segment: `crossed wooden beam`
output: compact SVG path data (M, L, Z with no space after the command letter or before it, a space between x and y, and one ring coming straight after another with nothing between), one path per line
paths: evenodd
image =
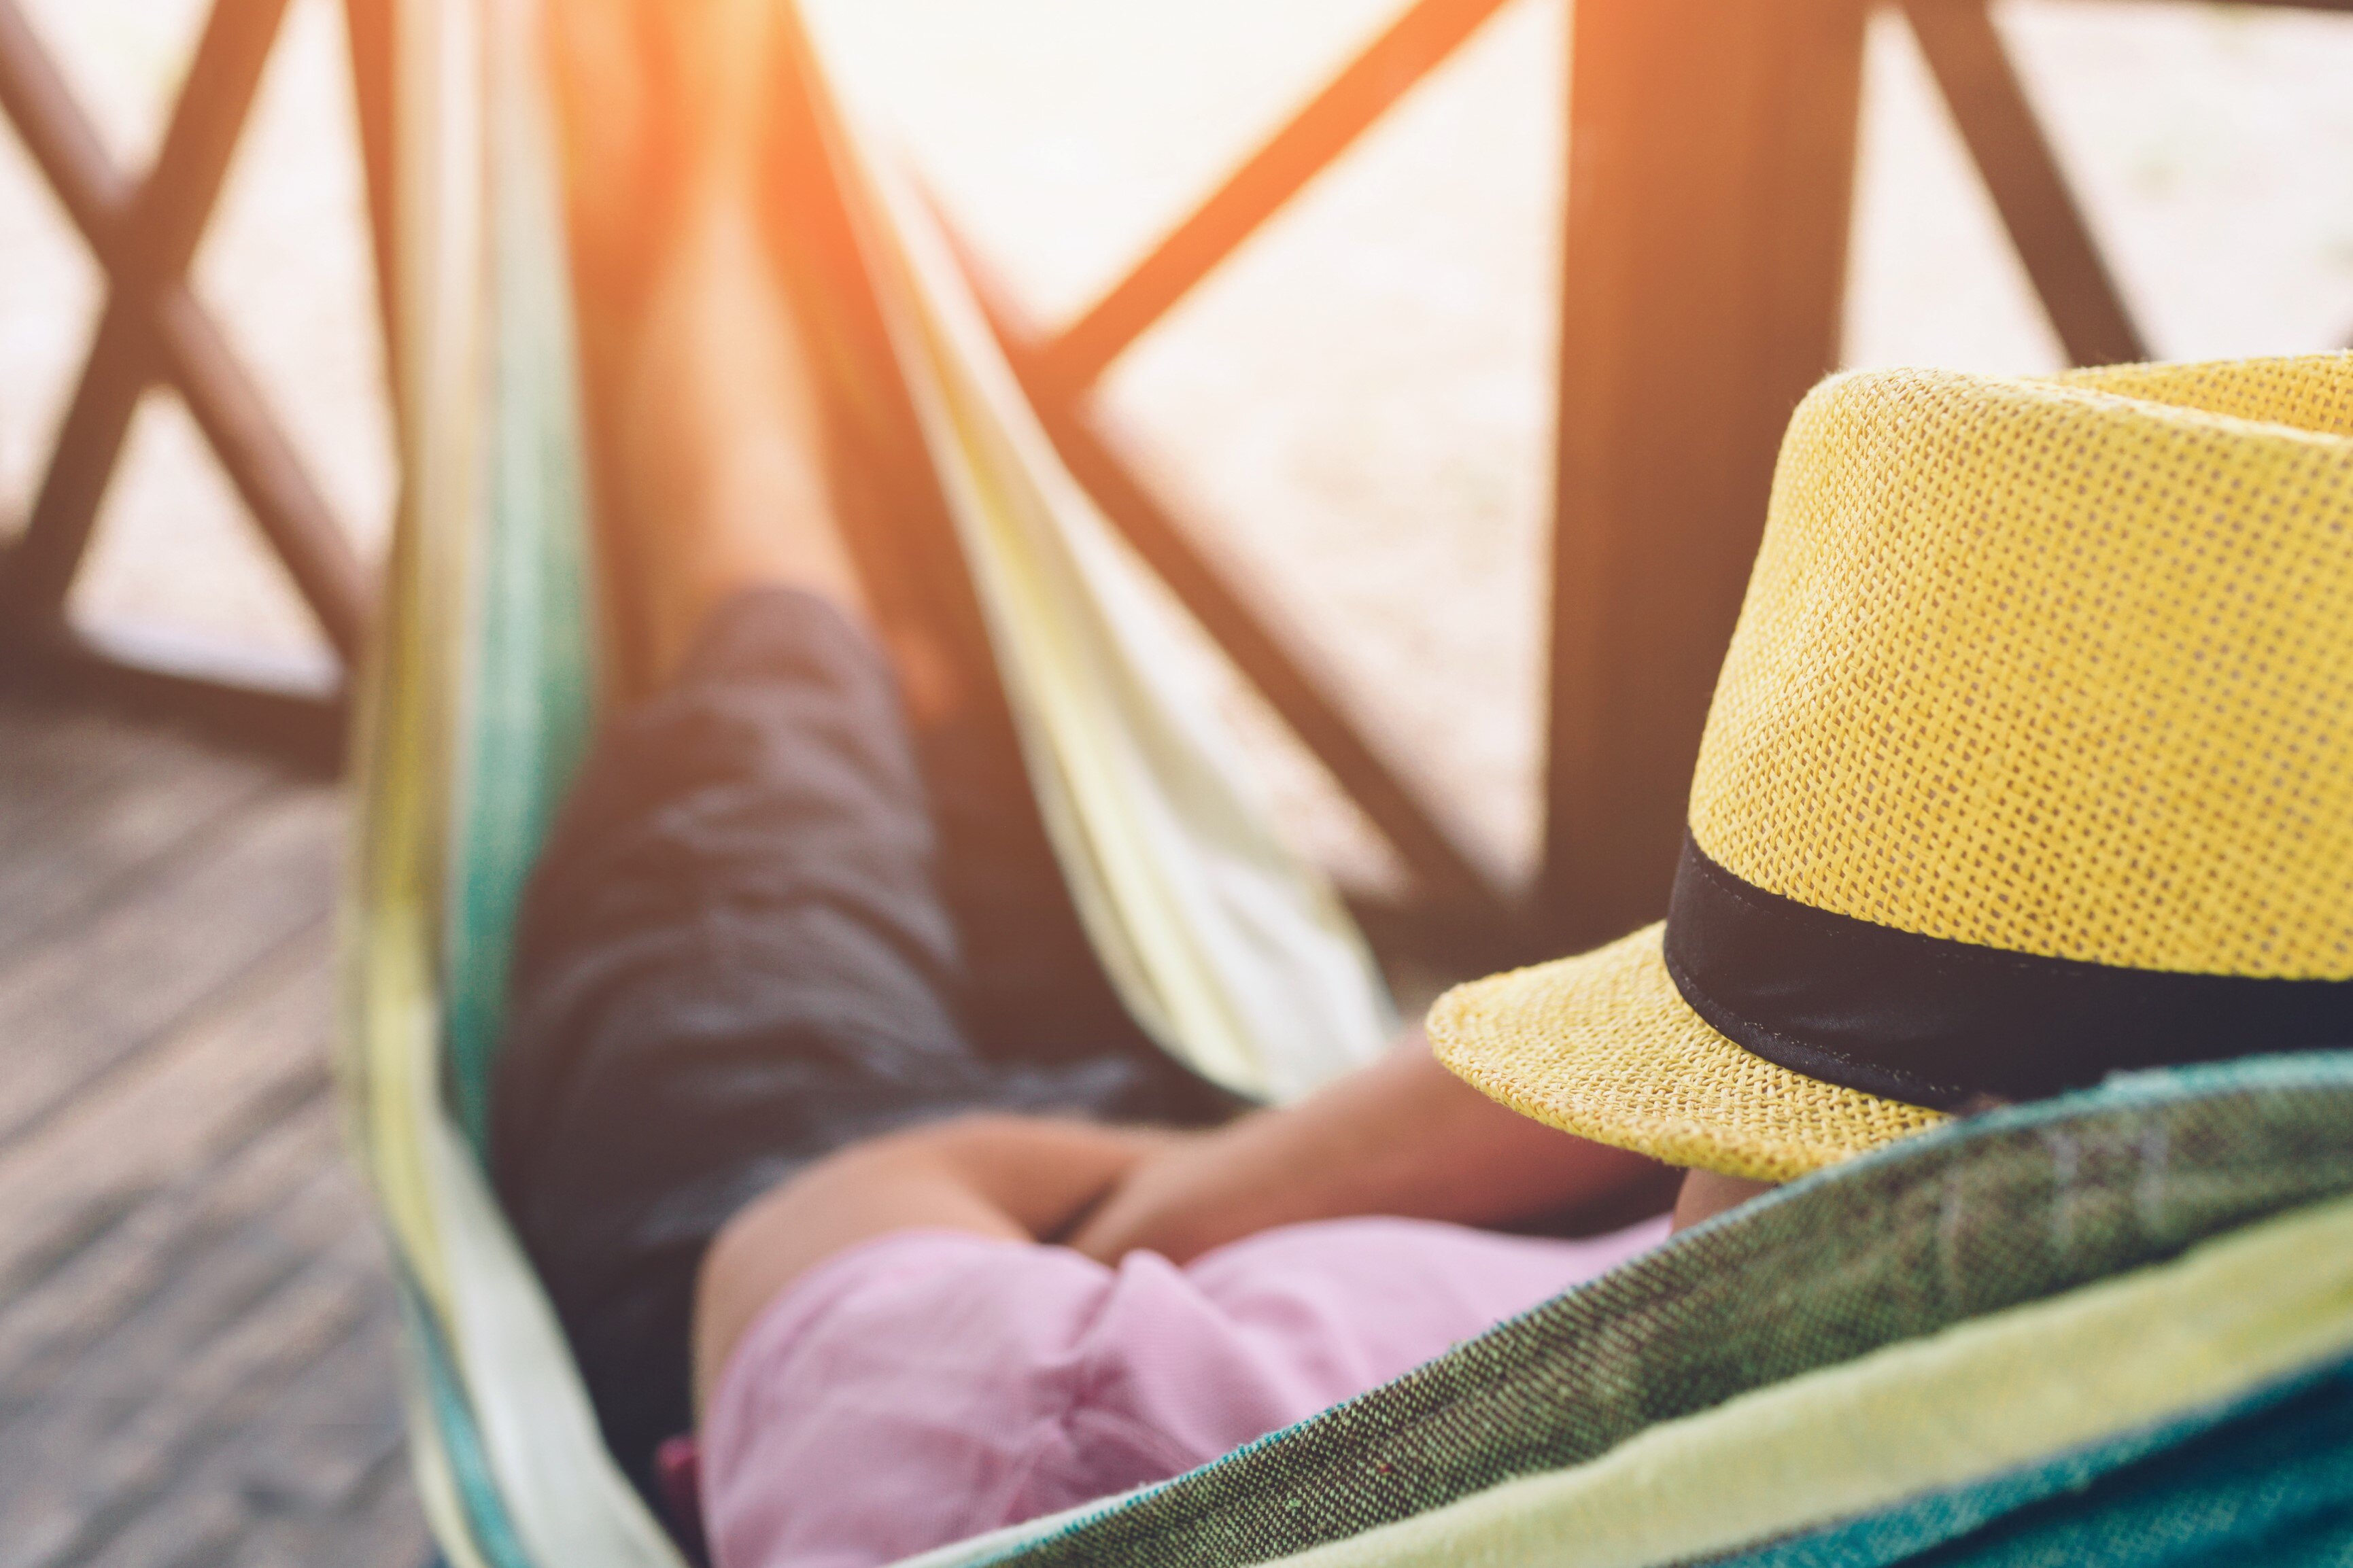
M1321 653L1289 630L1285 616L1144 482L1092 393L1114 361L1500 8L1503 0L1423 0L1398 17L1076 321L1049 339L1026 327L968 247L959 247L1024 384L1065 460L1111 519L1399 853L1428 896L1491 933L1527 923L1498 876L1469 847L1390 741L1353 708ZM2145 358L2144 344L2073 196L1981 0L1911 0L1904 8L2065 349L2079 364ZM1607 834L1595 820L1611 808L1580 801L1575 780L1560 777L1577 748L1556 710L1548 807L1556 843L1568 818L1584 815L1590 837ZM1610 40L1611 14L1651 0L1572 0L1581 39ZM1698 716L1687 700L1665 719L1669 747L1696 747ZM1572 883L1554 901L1578 900L1590 868L1553 853L1554 879ZM1638 893L1617 911L1587 917L1599 936L1645 919ZM1720 615L1695 637L1710 671L1730 626ZM1836 342L1823 339L1802 382L1832 367ZM1680 813L1681 768L1653 767ZM1833 5L1859 43L1862 4ZM1556 602L1555 644L1571 644L1564 600ZM1572 267L1562 286L1572 294L1595 284ZM1768 416L1775 438L1795 395ZM1603 221L1641 222L1636 210ZM1744 572L1748 551L1734 546Z
M142 395L159 380L176 388L333 649L346 663L360 652L371 614L372 581L252 378L189 286L185 273L205 230L286 7L286 0L221 0L210 16L153 167L135 184L118 170L14 0L0 0L0 103L109 279L109 297L27 522L0 564L0 595L14 638L48 638L62 630L63 607Z
M1610 936L1660 912L1681 826L1681 793L1763 510L1774 445L1797 397L1836 362L1863 23L1873 0L1572 0L1571 170L1565 263L1546 849L1532 910L1465 842L1419 777L1272 602L1146 484L1092 395L1115 360L1496 12L1504 0L1419 0L1375 39L1078 321L1050 337L1023 323L967 247L960 253L1060 453L1114 523L1399 853L1432 905L1486 938L1515 931L1555 945ZM0 102L109 276L111 295L29 521L0 563L0 631L19 648L66 638L62 609L139 396L160 379L185 399L332 647L347 666L366 639L373 584L260 395L185 280L288 0L216 0L160 154L135 185L116 169L16 5L0 0ZM1996 31L1986 0L1898 0L2062 344L2078 364L2137 359L2147 351ZM382 285L388 274L392 0L345 0ZM1698 355L1713 382L1696 401L1645 366ZM2353 0L2273 0L2316 9L2353 10Z

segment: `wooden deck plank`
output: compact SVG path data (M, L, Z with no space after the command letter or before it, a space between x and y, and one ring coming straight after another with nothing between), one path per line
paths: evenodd
M317 1568L324 1563L338 1568L422 1568L431 1559L404 1470L396 1465L375 1478L366 1496L334 1521L305 1528L274 1520L248 1534L223 1568Z
M14 694L0 694L0 847L9 843L5 834L48 805L70 799L98 779L134 772L153 774L159 742L153 731L96 709L61 707Z
M394 1357L396 1316L378 1230L343 1151L329 1080L331 907L341 811L332 791L190 736L0 693L0 1568L319 1564L420 1568L429 1551L406 1470Z
M256 799L282 777L279 769L254 759L195 745L173 748L170 770L157 768L153 744L144 757L121 744L124 737L97 734L78 750L85 766L64 780L35 780L21 789L0 780L0 955L39 942L45 934L93 914L111 902L139 895L142 874L164 856ZM0 729L0 748L16 737Z
M278 1405L261 1433L227 1456L227 1467L248 1514L257 1520L309 1521L327 1517L353 1503L403 1449L402 1413L395 1367L364 1339L353 1338L306 1370Z
M195 1468L88 1560L92 1568L170 1568L195 1560L343 1564L387 1558L400 1568L418 1568L421 1554L412 1507L406 1520L394 1513L354 1531L350 1523L370 1513L401 1454L398 1411L389 1363L364 1340L352 1338L308 1369L275 1400L261 1430Z
M321 1167L280 1208L208 1241L200 1255L185 1260L167 1289L150 1297L94 1343L26 1415L24 1440L0 1445L0 1515L9 1521L0 1562L8 1568L55 1568L86 1560L169 1495L176 1479L206 1465L222 1449L255 1440L281 1394L304 1370L391 1315L377 1240L360 1215L345 1173Z
M169 856L139 896L89 921L61 928L0 971L0 1040L8 1041L8 1070L0 1079L0 1147L23 1135L72 1095L137 1052L301 930L326 921L331 906L339 809L331 795L284 788Z
M75 1376L143 1307L183 1288L226 1237L275 1211L340 1157L339 1127L330 1108L315 1102L288 1116L238 1153L148 1201L43 1278L37 1288L0 1303L0 1482L12 1473L5 1459L16 1447L46 1443L51 1436L39 1418L46 1410L70 1402Z
M213 1009L75 1100L32 1135L0 1152L0 1201L9 1218L0 1236L0 1300L18 1293L144 1199L165 1190L191 1170L208 1169L275 1118L325 1091L328 1074L322 1031L330 1005L325 936L315 930L301 933L250 979L232 1005Z
M90 1560L130 1531L154 1524L169 1525L174 1496L206 1495L206 1473L237 1468L244 1449L280 1416L277 1406L304 1372L347 1345L387 1303L382 1280L365 1267L371 1255L344 1249L315 1259L238 1315L227 1331L206 1342L160 1385L145 1383L136 1417L110 1433L78 1478L79 1533L70 1551L47 1561L58 1565ZM364 1452L379 1450L382 1439L371 1432Z
M334 1521L304 1525L272 1520L248 1534L224 1568L316 1568L327 1563L337 1568L422 1568L430 1556L405 1470L397 1463L376 1474L364 1495Z

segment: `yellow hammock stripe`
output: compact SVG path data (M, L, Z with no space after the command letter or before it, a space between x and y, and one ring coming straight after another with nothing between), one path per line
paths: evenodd
M1978 1483L2056 1453L2153 1426L2353 1352L2353 1199L2295 1212L2200 1246L2178 1260L1986 1318L1749 1394L1705 1414L1655 1426L1585 1466L1502 1485L1451 1506L1282 1560L1290 1568L1655 1568L1721 1553L1873 1512L1929 1492Z

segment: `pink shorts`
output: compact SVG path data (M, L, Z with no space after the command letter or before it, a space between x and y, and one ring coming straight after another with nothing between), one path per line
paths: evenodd
M771 1302L735 1348L702 1431L703 1516L719 1568L864 1568L1176 1475L1382 1383L1653 1246L1666 1235L1662 1217L1601 1238L1573 1242L1517 1238L1426 1222L1367 1217L1282 1227L1216 1250L1180 1269L1155 1254L1134 1253L1113 1269L1067 1249L929 1230L892 1234L832 1258Z

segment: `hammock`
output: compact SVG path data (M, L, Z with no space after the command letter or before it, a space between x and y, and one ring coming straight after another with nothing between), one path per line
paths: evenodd
M933 1553L925 1562L1587 1562L1638 1568L1720 1554L1743 1563L1884 1563L1990 1527L1998 1550L1953 1561L2153 1561L2132 1542L2340 1545L2353 1425L2353 1061L2315 1057L2284 1068L2168 1079L1971 1123L1803 1184L1472 1342L1402 1381L1161 1488ZM390 1231L405 1317L412 1463L431 1527L454 1568L675 1568L682 1560L607 1454L560 1329L483 1176L479 1148L512 915L534 852L595 722L601 665L561 230L532 0L399 0L396 382L406 481L381 633L362 685L356 763L360 806L344 910L342 1079L355 1149ZM888 334L888 374L902 382L981 611L1050 836L1090 936L1129 1010L1166 1049L1222 1083L1273 1100L1293 1097L1369 1056L1392 1023L1366 949L1326 886L1282 851L1203 693L1175 676L1159 612L1036 426L924 207L824 93L807 84ZM2062 1240L2028 1257L1999 1245L2018 1215Z
M385 630L364 684L358 758L364 795L347 914L347 1084L363 1154L391 1224L424 1359L417 1395L443 1419L464 1408L473 1424L423 1460L438 1519L461 1519L490 1561L595 1562L606 1521L660 1562L668 1548L609 1485L565 1350L477 1167L513 915L531 861L594 724L600 664L560 223L530 5L522 0L411 0L398 8L397 393L406 484L391 560ZM1047 444L918 202L860 159L842 122L820 101L841 193L865 230L906 237L870 272L928 461L969 570L1046 827L1087 932L1129 1012L1168 1050L1219 1083L1261 1100L1289 1100L1376 1054L1394 1029L1394 1013L1362 940L1327 886L1282 848L1205 689L1185 679L1162 613ZM493 1387L470 1369L503 1368Z

